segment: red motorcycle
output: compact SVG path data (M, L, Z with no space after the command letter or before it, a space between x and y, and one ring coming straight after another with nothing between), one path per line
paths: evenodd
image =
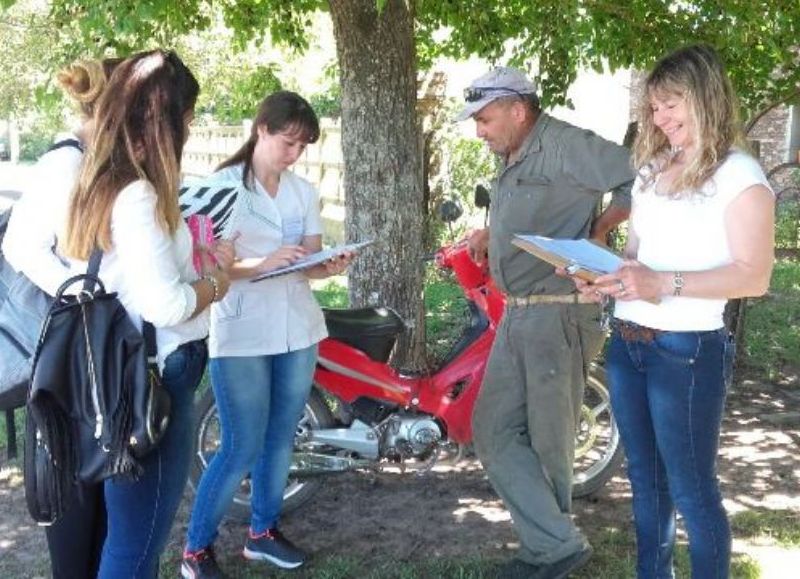
M284 513L302 506L323 483L323 475L361 469L376 469L387 463L415 466L418 471L430 470L444 454L457 461L472 438L471 416L494 337L504 309L504 298L486 271L471 260L465 240L442 248L433 255L437 267L453 273L467 300L471 320L458 341L437 368L422 374L405 373L387 363L397 337L405 329L402 319L390 308L324 309L329 337L321 342L313 388L297 430L293 463L284 497ZM574 496L585 496L601 488L617 469L623 458L616 424L611 412L604 370L592 363L587 380L579 428L577 433ZM219 444L219 426L212 390L208 389L198 404L196 419L196 449L191 482L195 487ZM250 485L247 477L238 490L229 516L249 521ZM445 211L443 216L449 223L458 213Z

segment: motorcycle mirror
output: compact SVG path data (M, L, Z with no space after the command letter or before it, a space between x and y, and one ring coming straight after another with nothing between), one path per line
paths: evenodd
M477 208L488 208L490 205L490 196L489 192L485 186L480 184L475 187L474 203Z
M451 223L455 221L463 214L463 210L458 202L451 200L446 200L439 205L438 213L441 220L447 223Z

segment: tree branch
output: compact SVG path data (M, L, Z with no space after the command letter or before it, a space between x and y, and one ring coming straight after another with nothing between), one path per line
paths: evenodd
M800 96L800 87L796 87L792 92L779 98L771 103L756 114L752 119L748 120L745 126L744 131L747 136L750 132L761 119L772 110L781 105L789 101L794 97Z

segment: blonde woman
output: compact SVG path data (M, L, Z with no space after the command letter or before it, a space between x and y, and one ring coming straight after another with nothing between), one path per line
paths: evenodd
M710 46L690 46L664 57L647 77L639 114L640 131L634 147L634 161L639 173L633 189L633 204L624 264L617 272L598 278L593 285L575 281L583 293L599 298L602 293L616 298L614 328L607 357L612 403L627 455L637 537L637 573L639 578L672 578L676 511L681 513L688 536L693 578L726 578L729 574L731 537L716 475L716 459L726 390L731 378L734 345L723 326L723 310L727 299L761 295L767 290L773 264L774 196L758 162L736 145L741 141L734 94L719 57Z

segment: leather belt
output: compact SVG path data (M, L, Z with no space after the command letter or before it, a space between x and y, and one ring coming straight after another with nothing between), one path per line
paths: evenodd
M573 293L571 294L542 294L520 297L508 295L505 296L507 307L524 307L539 304L581 304L596 303L589 296L585 296L579 293Z
M626 341L631 342L636 342L649 343L654 341L656 337L665 331L636 324L632 322L615 319L612 322L612 327L618 331L621 338Z

